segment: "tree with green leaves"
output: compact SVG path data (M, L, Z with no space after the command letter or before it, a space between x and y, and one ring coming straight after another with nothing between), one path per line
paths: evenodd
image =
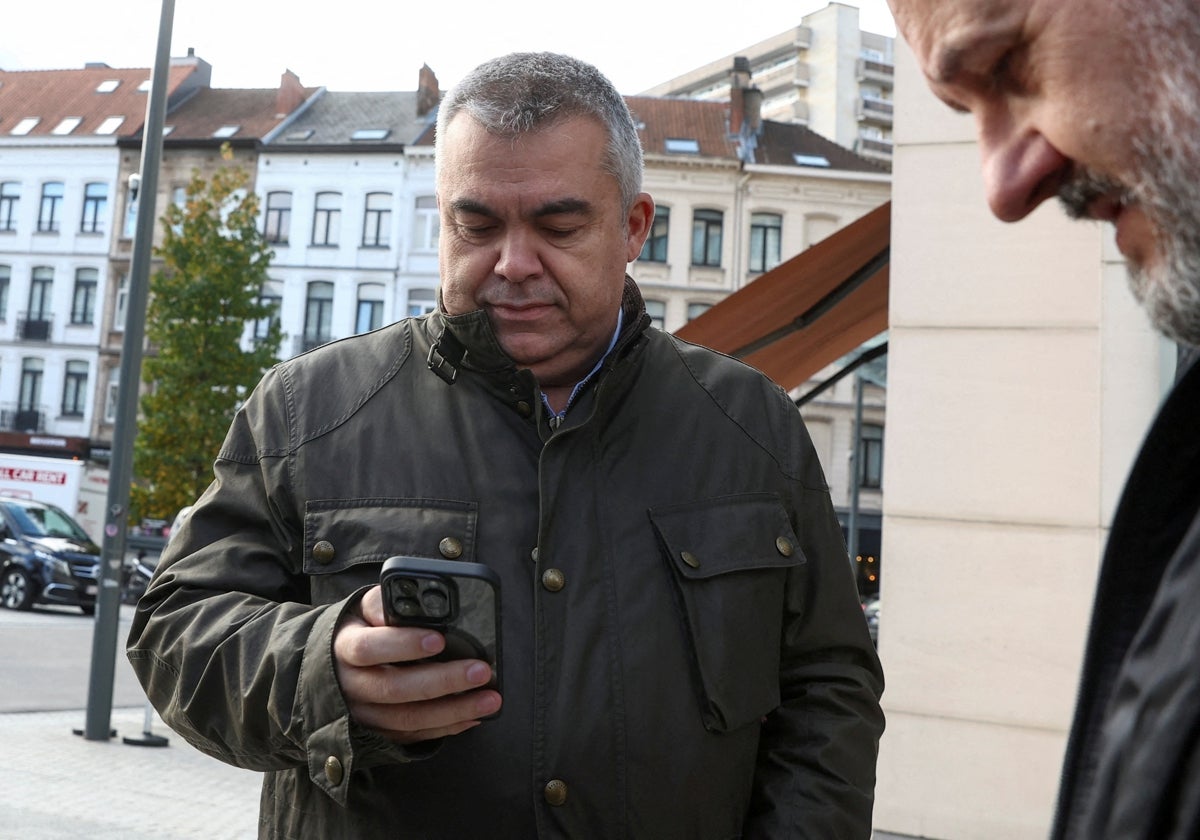
M277 357L282 335L271 308L260 301L272 253L258 227L258 200L248 188L249 173L228 162L207 178L196 170L186 190L185 204L168 206L162 218L163 242L154 252L163 262L151 279L146 326L149 351L142 366L142 378L149 387L140 399L140 419L135 443L131 505L135 521L145 517L170 520L181 507L192 503L212 479L212 464L237 408ZM246 350L241 343L248 323L271 318L269 334Z

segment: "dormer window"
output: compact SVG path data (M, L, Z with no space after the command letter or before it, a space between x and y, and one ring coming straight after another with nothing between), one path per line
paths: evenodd
M793 157L795 163L800 166L828 168L831 166L830 161L825 156L817 155L794 154Z
M212 136L215 138L229 138L235 135L240 130L240 125L224 125L214 131Z
M390 130L385 128L370 128L366 129L359 129L354 131L351 136L351 141L381 141L386 139L390 134Z
M66 117L50 132L54 135L69 135L77 128L83 119L79 117Z
M700 149L698 140L690 138L667 138L665 141L665 152L671 154L700 154Z
M97 93L110 93L115 91L120 85L120 80L105 80L98 85L95 89Z
M11 129L10 134L16 136L21 136L29 134L32 130L40 121L40 117L28 117L23 119L19 122Z
M103 121L99 127L97 127L94 133L98 135L110 135L116 132L123 123L126 117L122 116L110 116Z

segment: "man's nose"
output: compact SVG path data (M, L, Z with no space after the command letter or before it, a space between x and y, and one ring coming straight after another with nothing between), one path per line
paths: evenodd
M508 230L501 242L495 270L496 274L511 282L522 282L540 274L542 269L537 243L537 238L528 231L517 229Z
M980 123L980 140L983 179L988 203L993 214L1002 221L1011 222L1024 218L1044 201L1055 196L1070 172L1070 161L1055 148L1041 133L1028 128L1003 130Z

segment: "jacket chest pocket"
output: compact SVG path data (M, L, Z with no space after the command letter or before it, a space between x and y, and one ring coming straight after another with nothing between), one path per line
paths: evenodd
M689 653L706 729L727 732L760 719L780 704L779 667L786 581L789 570L807 562L779 497L765 493L721 497L649 510L649 514L670 570L682 630L690 648Z
M311 582L313 603L329 603L342 599L363 586L378 582L380 566L389 557L399 555L469 561L475 561L477 510L475 503L446 500L372 498L368 499L313 500L306 504L304 522L303 567Z

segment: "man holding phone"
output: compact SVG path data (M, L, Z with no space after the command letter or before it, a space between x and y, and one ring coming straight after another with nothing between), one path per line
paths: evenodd
M466 77L440 105L436 141L441 283L438 311L314 351L275 367L240 411L215 465L215 480L164 558L130 631L129 657L162 717L198 747L224 760L264 771L263 837L869 838L883 677L861 613L842 535L820 466L797 409L784 392L749 367L653 329L626 265L638 257L655 212L642 187L642 149L626 102L594 67L561 55L526 52L488 61ZM440 661L448 637L427 623L402 627L419 606L394 602L390 621L377 580L392 556L487 566L498 579L502 691L492 688L493 667L481 658Z

